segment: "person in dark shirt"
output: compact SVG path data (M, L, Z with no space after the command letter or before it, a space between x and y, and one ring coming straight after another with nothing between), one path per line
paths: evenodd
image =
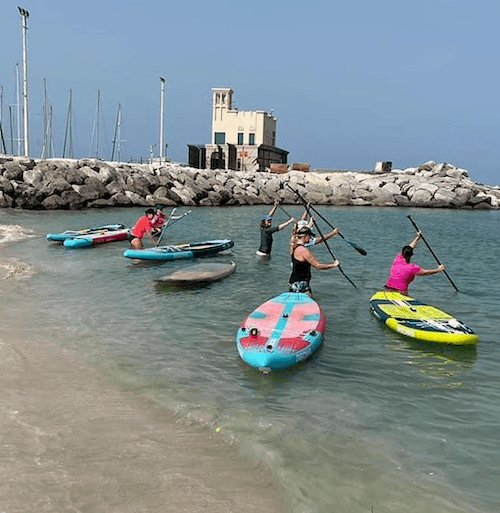
M330 263L320 263L307 246L314 234L309 227L305 226L298 229L296 234L292 239L291 249L292 271L289 281L289 292L303 292L313 296L310 285L311 275L311 266L321 270L337 267L340 263L337 259Z
M296 221L293 217L277 226L272 227L272 218L279 204L277 201L271 210L268 214L264 214L261 221L260 228L261 239L260 246L256 253L260 258L268 258L271 254L273 239L273 234L280 231L291 223Z

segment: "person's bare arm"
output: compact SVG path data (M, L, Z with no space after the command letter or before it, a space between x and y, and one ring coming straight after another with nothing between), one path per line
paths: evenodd
M418 231L414 238L408 245L414 249L417 245L421 237L421 233L422 232Z
M311 264L315 268L320 270L333 268L338 266L341 263L337 259L330 263L323 263L319 262L312 252L308 249L304 247L300 253L303 259Z
M416 274L422 276L427 275L431 275L439 272L444 271L445 267L443 264L440 264L437 268L433 269L422 269Z

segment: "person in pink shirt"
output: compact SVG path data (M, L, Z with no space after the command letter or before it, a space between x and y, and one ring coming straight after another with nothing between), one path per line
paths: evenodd
M154 209L150 208L145 211L145 215L141 216L137 221L130 231L128 237L129 241L133 249L142 249L143 247L142 239L146 234L150 238L152 242L156 245L156 241L153 236L152 233L153 228L151 223L155 213Z
M153 228L153 235L158 237L161 233L162 228L163 228L166 217L163 212L163 205L159 204L155 205L155 213L151 223Z
M414 250L421 237L421 232L419 231L409 245L403 247L402 251L395 257L391 267L390 274L385 284L385 289L400 292L407 295L409 286L416 276L429 275L444 271L445 267L442 263L436 269L425 269L417 264L411 262Z

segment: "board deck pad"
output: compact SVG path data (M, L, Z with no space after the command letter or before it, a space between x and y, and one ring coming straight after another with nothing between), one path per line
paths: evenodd
M244 361L256 368L274 370L288 367L306 359L311 356L321 343L326 324L324 316L318 304L306 294L300 293L284 293L265 302L253 311L240 326L237 336L237 345L240 355Z
M370 306L374 315L391 329L403 335L413 338L427 341L460 345L475 345L478 341L478 337L470 328L448 313L438 308L397 292L381 290L375 293L370 300Z

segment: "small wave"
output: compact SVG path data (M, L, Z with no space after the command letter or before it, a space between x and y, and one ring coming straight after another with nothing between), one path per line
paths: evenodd
M13 260L5 260L0 262L0 278L6 280L23 280L30 279L35 273L35 269L32 265L12 259Z
M21 226L17 225L0 225L0 244L8 243L17 241L36 236L33 230L25 228Z

